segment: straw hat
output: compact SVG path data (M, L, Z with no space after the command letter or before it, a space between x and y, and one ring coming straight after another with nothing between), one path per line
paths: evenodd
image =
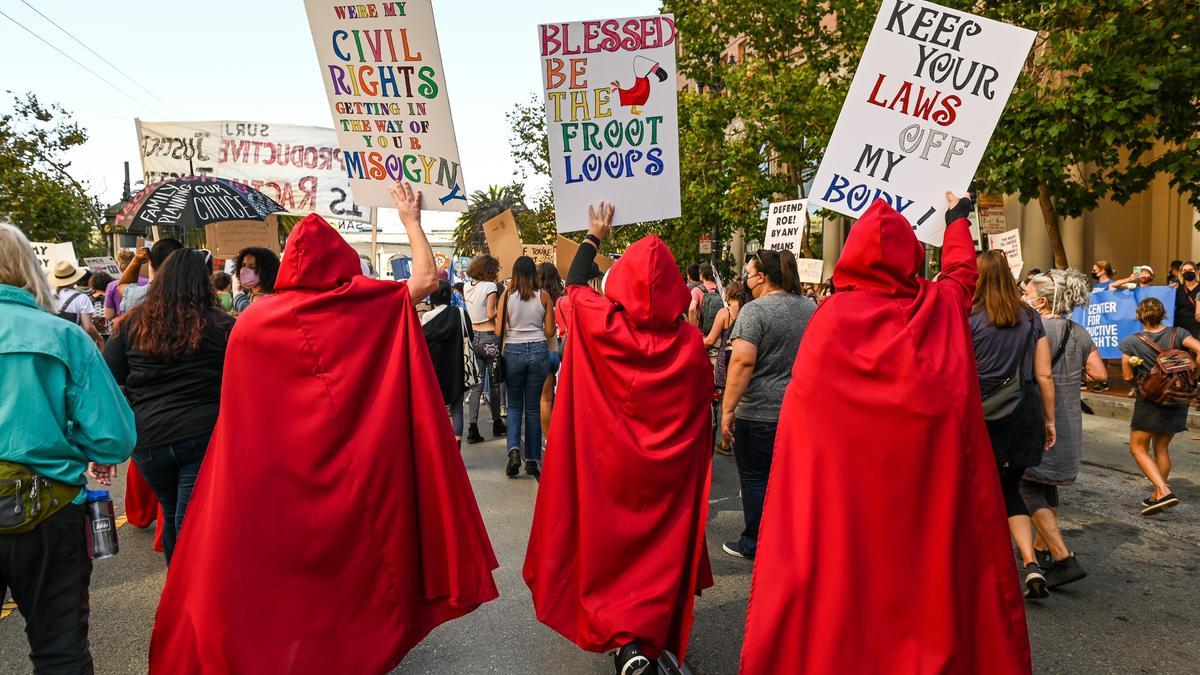
M67 261L60 261L55 266L52 272L47 273L48 282L52 287L59 288L71 286L75 284L86 274L86 270L76 268L76 266Z

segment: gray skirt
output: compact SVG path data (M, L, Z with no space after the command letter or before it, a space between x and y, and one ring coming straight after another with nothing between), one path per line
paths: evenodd
M1131 430L1162 434L1174 434L1183 432L1187 430L1187 426L1189 406L1185 405L1169 406L1162 406L1146 401L1139 395L1136 400L1131 425Z

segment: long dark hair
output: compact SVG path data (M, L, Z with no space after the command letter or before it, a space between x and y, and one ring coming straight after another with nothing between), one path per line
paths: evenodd
M521 300L530 300L539 287L537 268L532 258L528 256L520 256L514 261L508 293L519 293Z
M206 253L190 248L183 248L171 254L157 270L143 301L130 311L122 324L126 327L128 344L153 358L165 361L174 361L195 353L200 347L203 333L217 302L210 275L210 264Z
M794 254L788 248L780 251L768 250L762 250L752 259L757 271L762 273L777 287L789 293L800 294L801 286L799 279L798 268Z
M548 293L552 302L555 301L565 293L563 283L557 268L553 263L544 262L537 266L540 287Z
M265 294L275 293L275 284L280 266L280 259L276 254L268 249L259 247L247 247L238 253L235 264L234 274L239 276L242 269L245 256L250 255L254 257L259 279L259 290Z
M978 277L972 305L972 313L984 310L991 325L998 328L1009 328L1017 326L1020 321L1032 313L1031 309L1021 301L1021 294L1011 272L1007 258L1002 251L994 249L980 253L977 257Z

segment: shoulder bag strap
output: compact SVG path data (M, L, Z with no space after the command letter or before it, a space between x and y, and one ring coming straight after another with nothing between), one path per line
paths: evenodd
M1138 333L1136 337L1146 344L1150 346L1156 353L1161 354L1165 351L1153 341L1148 338L1144 332Z
M504 294L499 298L502 300L504 305L501 320L501 325L499 333L500 353L502 354L505 346L504 341L506 330L508 310L509 310L509 300L512 295L506 287Z

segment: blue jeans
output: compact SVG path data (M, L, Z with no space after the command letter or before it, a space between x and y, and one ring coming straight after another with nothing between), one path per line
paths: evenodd
M505 348L505 384L508 390L507 446L509 450L521 448L522 430L524 426L524 459L528 461L541 461L540 399L542 390L549 373L549 357L546 342L521 344L508 344Z
M132 456L134 462L157 496L163 511L163 544L166 561L169 566L181 529L185 514L212 433L186 439L167 445L135 449Z
M778 423L762 422L735 418L734 426L733 454L736 462L742 494L745 528L739 539L738 546L742 553L752 558L756 553L758 535L771 465Z

